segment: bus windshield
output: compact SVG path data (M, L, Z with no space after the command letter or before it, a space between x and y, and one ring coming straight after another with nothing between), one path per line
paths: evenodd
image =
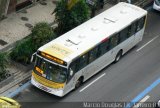
M36 57L35 74L36 73L41 76L45 77L45 78L54 82L60 83L64 83L66 81L67 75L67 69L51 63L47 61L42 58Z

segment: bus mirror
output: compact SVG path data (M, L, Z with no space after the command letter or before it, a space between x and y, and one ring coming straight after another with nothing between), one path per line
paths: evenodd
M70 67L70 76L72 76L73 75L73 71Z
M35 57L36 59L35 55L36 57L36 51L34 54L33 53L30 61L31 63L34 62L35 62Z

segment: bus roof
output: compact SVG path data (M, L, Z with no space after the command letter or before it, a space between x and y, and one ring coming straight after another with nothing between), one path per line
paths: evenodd
M106 38L119 31L136 20L147 14L147 11L144 10L134 5L122 2L121 2L109 9L91 19L82 24L68 32L39 48L39 51L41 51L48 54L65 61L68 62L73 61L71 60L83 54L105 39Z

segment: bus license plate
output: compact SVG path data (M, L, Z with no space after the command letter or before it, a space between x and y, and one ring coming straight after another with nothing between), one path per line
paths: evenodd
M39 84L39 88L45 91L49 92L50 90L43 86L40 86Z

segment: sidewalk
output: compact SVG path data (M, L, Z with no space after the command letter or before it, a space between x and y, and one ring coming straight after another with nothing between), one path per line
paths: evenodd
M53 4L52 0L46 0L47 5L43 5L39 3L36 3L36 4L29 7L18 12L13 13L8 15L7 18L1 21L0 22L0 52L3 51L5 51L12 48L16 43L18 41L24 38L30 34L31 32L31 28L27 27L26 24L33 26L37 23L40 22L48 22L49 24L53 23L54 19L55 19L54 15L51 15L56 6L57 5ZM27 71L24 66L21 65L16 63L10 63L8 67L9 67L8 69L10 73L13 77L12 81L10 81L10 83L0 88L0 96L7 96L18 88L30 78L31 74L31 71ZM8 44L4 45L2 45L6 42Z
M28 12L26 14L24 10L17 13L14 13L7 16L7 19L0 21L0 40L3 40L8 43L4 46L0 44L0 51L5 51L13 47L17 41L22 39L23 38L24 38L29 34L31 33L31 29L25 26L26 23L30 24L34 26L37 23L43 21L50 23L53 23L55 16L50 14L54 11L55 6L56 5L51 2L54 0L47 0L47 5L42 5L38 3L34 6L25 10ZM8 96L22 86L24 83L25 82L30 79L31 73L31 71L23 71L25 70L21 68L24 66L14 63L11 63L9 67L9 69L10 73L14 76L13 81L11 81L8 85L2 86L4 87L0 88L0 96ZM108 4L105 4L104 8L96 12L96 14L98 14L111 7L113 5L106 3ZM27 21L23 21L21 18L24 17L30 19Z
M37 3L31 7L27 9L22 10L18 12L13 13L8 15L7 18L1 21L0 22L0 51L7 50L3 48L13 47L12 46L16 41L20 40L25 37L31 33L31 29L25 25L34 26L36 23L41 22L45 22L52 23L54 20L54 15L51 15L56 6L56 5L51 2L54 0L46 0L47 5L42 5L39 3ZM6 43L8 44L4 45L6 41ZM4 42L1 42L2 41Z

